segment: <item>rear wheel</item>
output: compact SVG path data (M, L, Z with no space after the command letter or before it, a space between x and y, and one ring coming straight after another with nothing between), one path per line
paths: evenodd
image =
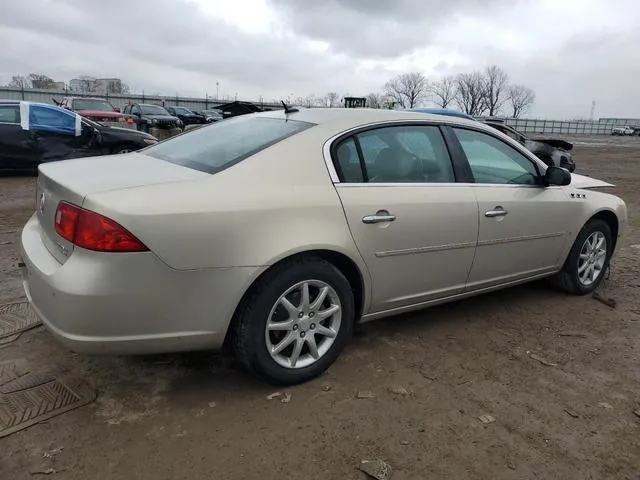
M613 244L611 230L607 223L599 219L595 219L588 222L579 233L576 239L563 268L553 279L555 285L566 292L577 295L583 295L593 292L600 284L608 267L613 248Z
M316 377L326 370L338 357L352 333L355 314L353 292L347 279L334 265L320 258L311 257L294 260L277 266L266 273L240 307L234 327L234 348L238 357L251 371L273 384L290 385L307 381Z

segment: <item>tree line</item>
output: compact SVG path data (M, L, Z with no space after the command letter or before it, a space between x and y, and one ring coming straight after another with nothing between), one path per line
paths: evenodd
M441 108L456 108L472 116L495 116L504 113L516 119L528 110L535 100L535 93L527 86L510 83L508 76L500 67L493 65L484 70L460 74L456 76L448 76L432 82L419 72L403 73L389 80L383 87L381 93L374 92L366 95L366 105L370 108L412 108L421 106L429 102ZM305 97L298 97L293 100L294 104L306 107L337 107L343 105L343 98L350 94L342 96L335 92L330 92L323 96L309 95Z
M130 90L128 84L121 82L109 82L106 87L106 92L103 92L99 86L97 80L88 76L82 75L78 77L79 81L75 88L69 88L70 92L82 94L98 93L119 94L127 94ZM44 74L38 73L31 73L27 75L16 75L12 76L8 86L13 88L28 89L28 88L49 90L54 89L57 83L54 79Z
M436 81L430 81L421 73L417 72L402 74L388 81L384 87L384 94L403 108L413 108L419 106L428 99L436 105L442 108L448 108L455 106L465 113L474 116L494 116L505 113L514 118L518 118L529 109L535 100L535 92L525 85L511 84L505 71L493 64L482 71L463 73L456 76L447 76Z

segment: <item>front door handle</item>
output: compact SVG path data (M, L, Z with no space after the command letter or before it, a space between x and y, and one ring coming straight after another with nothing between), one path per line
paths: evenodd
M385 210L380 210L374 215L370 215L362 217L362 222L366 224L373 224L385 222L391 222L395 220L396 216L392 214Z
M485 213L485 217L489 217L489 218L506 216L509 213L500 206L496 206L493 210L486 211Z

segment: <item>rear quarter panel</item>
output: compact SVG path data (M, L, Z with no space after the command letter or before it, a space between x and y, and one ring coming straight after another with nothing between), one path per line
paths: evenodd
M84 206L109 216L131 231L170 267L179 270L271 265L292 254L315 249L328 249L342 253L353 260L366 277L366 268L356 248L346 221L341 203L329 176L322 154L323 136L313 131L315 127L309 131L285 140L221 172L198 180L149 186L90 195L85 199Z

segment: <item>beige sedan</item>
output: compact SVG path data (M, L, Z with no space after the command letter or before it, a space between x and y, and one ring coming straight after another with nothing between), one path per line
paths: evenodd
M216 123L132 154L41 164L37 186L37 211L22 230L23 283L32 306L53 335L73 350L86 353L137 354L220 348L228 341L248 368L272 383L293 384L316 377L335 361L349 339L355 322L385 317L546 277L571 294L588 294L599 285L626 226L627 212L623 200L594 188L612 185L545 165L518 143L483 123L452 117L366 109L305 109L247 115Z

